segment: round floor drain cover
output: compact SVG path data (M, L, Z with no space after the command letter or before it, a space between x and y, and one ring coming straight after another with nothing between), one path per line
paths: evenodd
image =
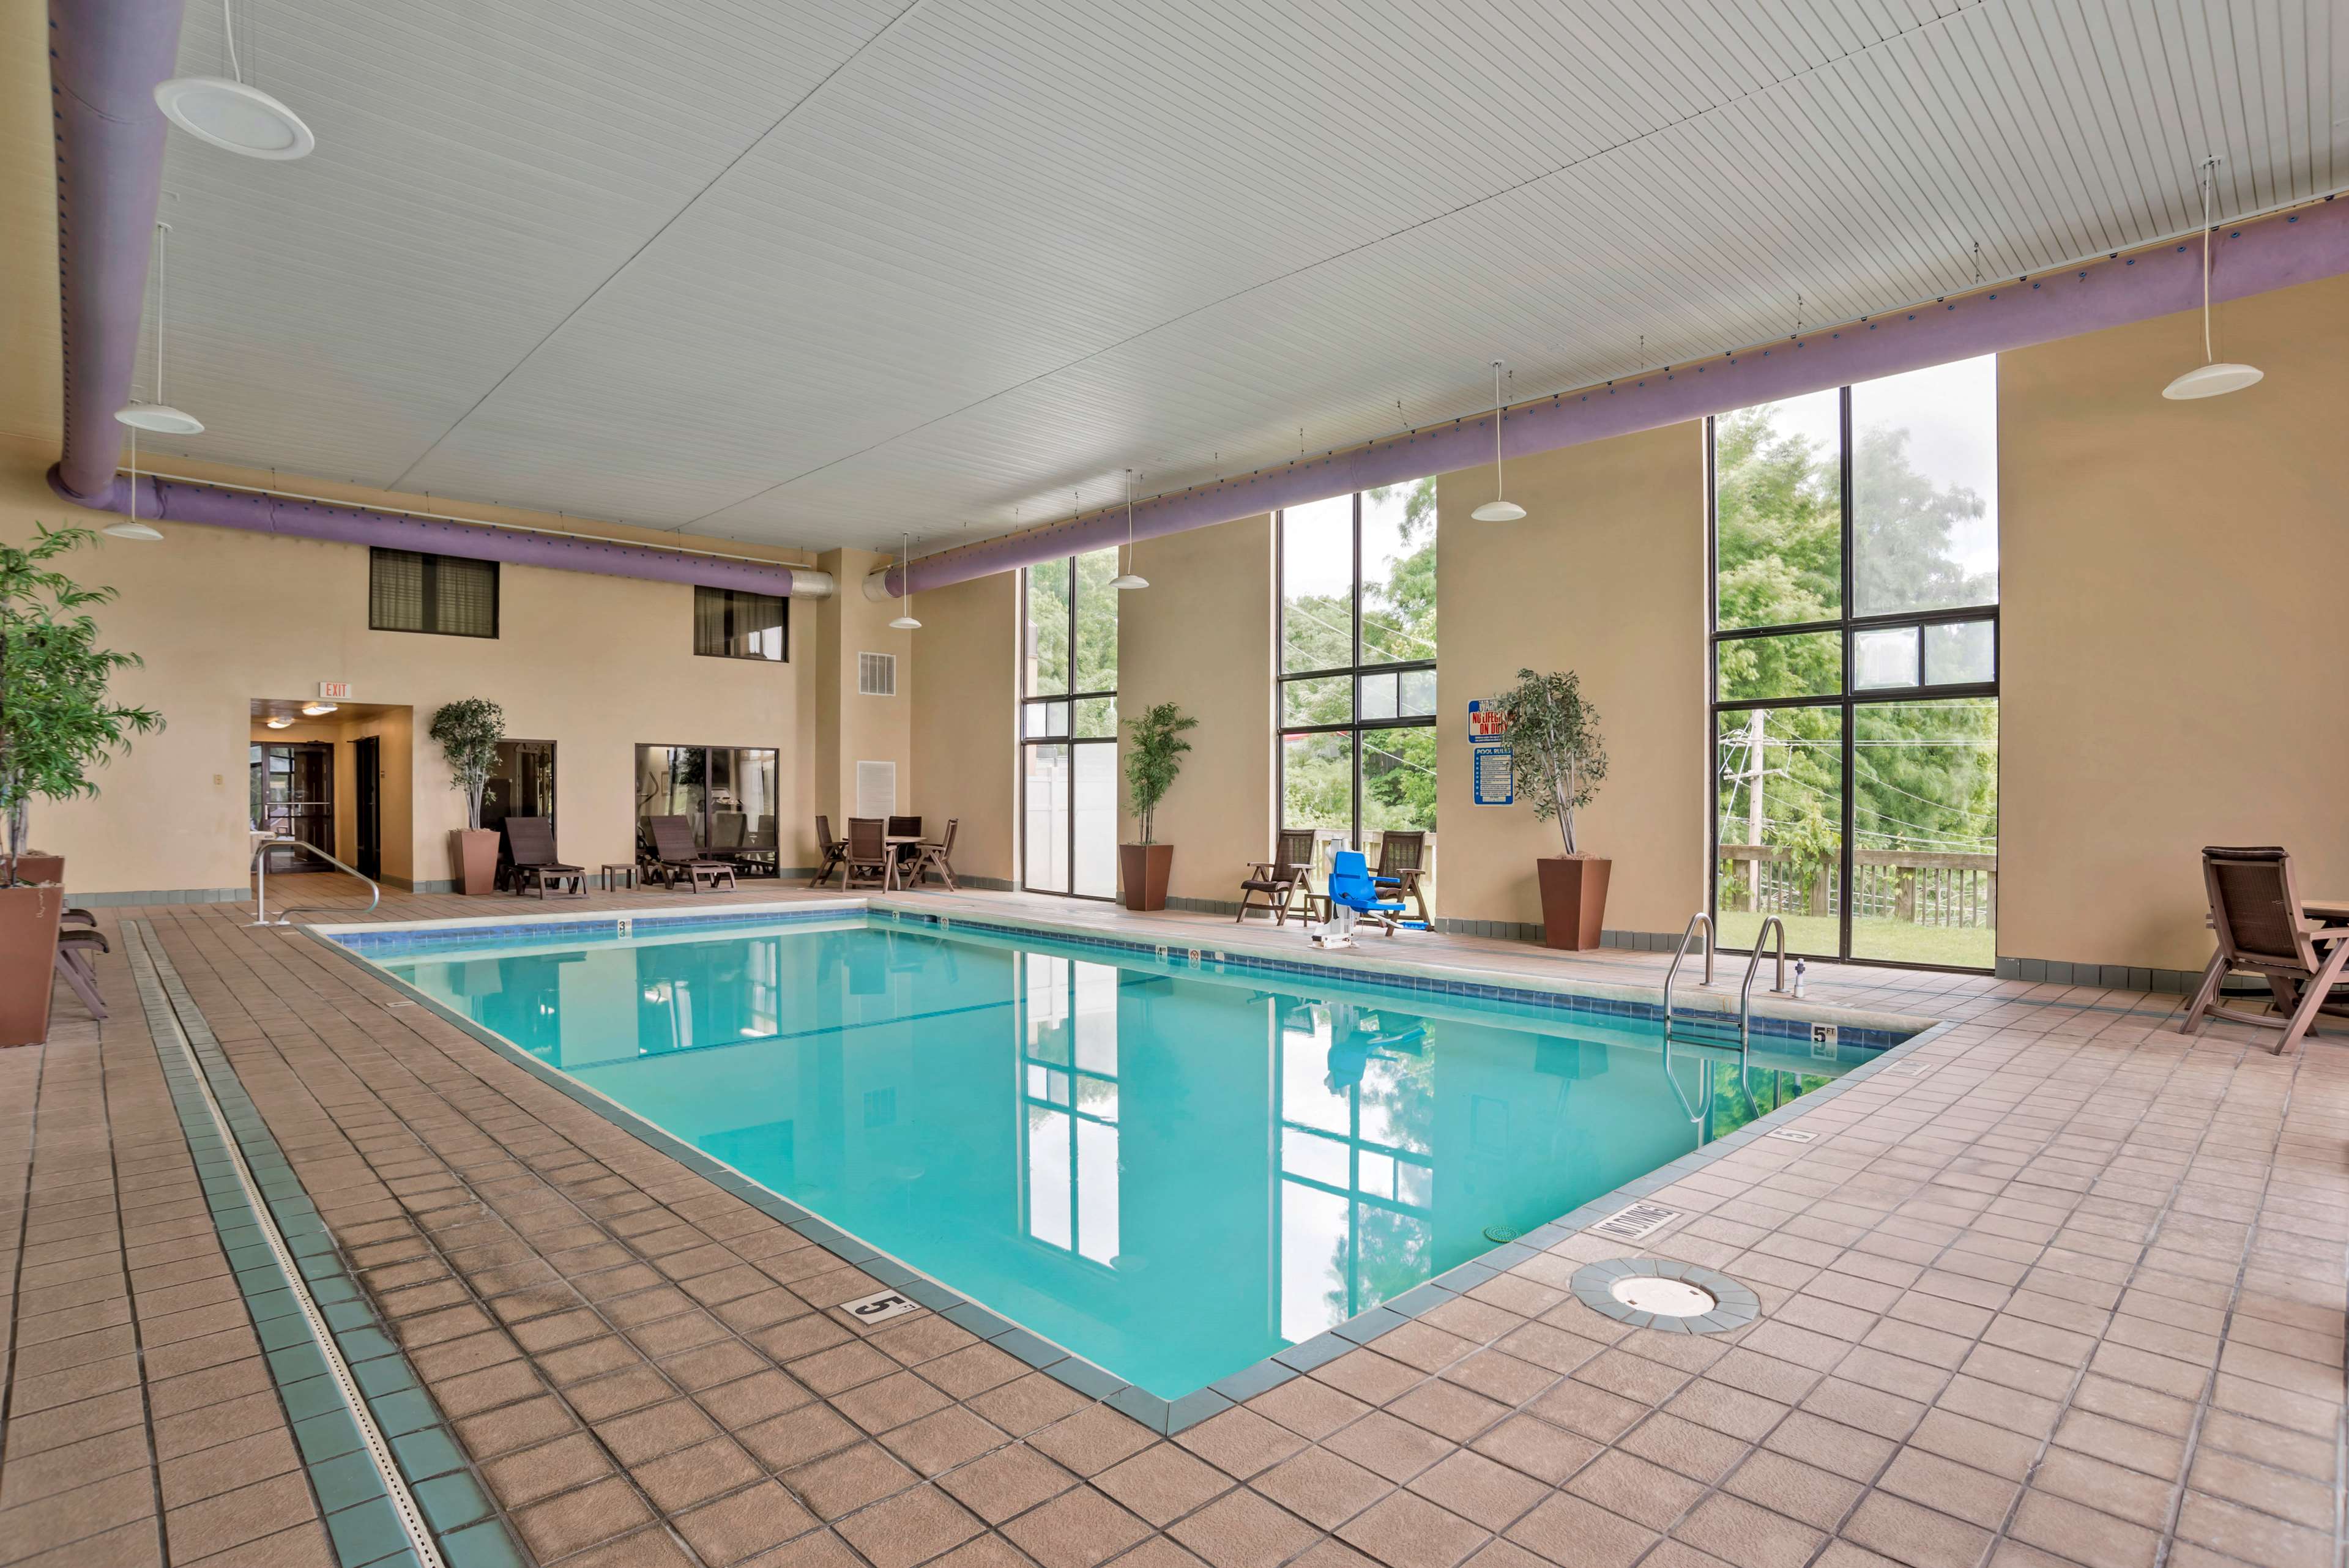
M1671 1259L1619 1257L1585 1264L1574 1272L1568 1288L1583 1305L1606 1317L1660 1333L1712 1334L1735 1330L1758 1320L1762 1302L1752 1289L1731 1277L1702 1266Z
M1485 1239L1496 1243L1505 1243L1517 1239L1522 1233L1506 1224L1497 1223L1485 1227L1482 1233Z
M1713 1311L1719 1303L1710 1292L1685 1280L1649 1275L1631 1275L1614 1280L1609 1294L1633 1309L1659 1316L1682 1318L1698 1317Z

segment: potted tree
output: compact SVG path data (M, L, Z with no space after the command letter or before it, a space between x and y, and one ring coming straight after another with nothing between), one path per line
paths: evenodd
M463 894L484 896L493 892L498 857L498 833L481 828L481 805L486 784L495 767L497 748L504 737L502 707L483 698L465 698L438 707L429 723L428 735L440 745L450 769L452 788L464 791L469 826L451 832L452 856Z
M1532 798L1537 820L1556 820L1561 831L1563 856L1537 861L1546 946L1580 951L1599 945L1611 861L1579 851L1574 813L1591 800L1608 769L1596 707L1585 701L1575 672L1542 674L1521 668L1517 685L1499 700L1512 748L1514 777Z
M1182 734L1197 727L1197 719L1184 715L1177 704L1167 702L1153 706L1125 723L1133 738L1123 764L1132 811L1137 820L1141 842L1120 844L1120 871L1125 906L1135 910L1160 910L1165 906L1174 846L1154 841L1154 812L1181 772L1181 757L1192 748Z
M34 798L58 799L98 793L90 773L137 734L160 727L157 713L109 702L109 685L117 671L140 665L138 656L99 648L89 608L113 599L111 588L84 588L46 562L96 538L87 528L40 529L34 543L23 549L0 545L0 816L6 827L5 856L0 859L0 1047L36 1043L46 1038L58 921L64 900L61 861L24 852L29 805Z

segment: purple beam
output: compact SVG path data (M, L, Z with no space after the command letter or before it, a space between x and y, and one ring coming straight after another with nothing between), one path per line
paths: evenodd
M464 556L511 563L790 596L795 575L790 566L696 555L683 552L421 518L400 514L297 501L149 476L136 479L137 516L142 521L231 528L335 542ZM95 500L75 495L67 489L59 465L49 471L50 487L63 498L92 509L130 515L133 480L119 476ZM802 573L798 584L802 596L821 596L831 590L824 574Z
M158 205L167 123L152 98L153 88L172 73L177 53L184 0L49 0L49 37L57 172L64 381L63 484L69 500L97 494L112 483L123 431L112 415L129 400Z
M1782 341L1514 406L1503 415L1502 450L1517 458L1981 355L2008 351L2199 306L2200 248L2190 241L2112 257ZM1155 538L1341 494L1490 463L1494 449L1489 413L1135 504L1133 527L1137 539ZM2296 211L2216 231L2212 254L2212 298L2224 301L2349 272L2349 201L2328 200ZM917 593L1124 542L1126 522L1123 506L925 556L911 563L912 589ZM2178 368L2189 368L2200 335L2180 334ZM893 565L878 576L891 597L903 592L902 570ZM2149 411L2158 406L2158 387L2143 388Z

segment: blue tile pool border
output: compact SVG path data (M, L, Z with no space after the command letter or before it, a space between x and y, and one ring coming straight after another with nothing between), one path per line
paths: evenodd
M133 973L150 1038L222 1249L232 1268L340 1568L414 1568L417 1559L384 1484L287 1278L266 1240L194 1074L201 1071L274 1225L283 1238L449 1568L505 1568L524 1561L449 1423L369 1299L148 922L123 923L152 977ZM197 1066L164 1046L165 1032L175 1025Z
M1898 1036L1873 1057L1773 1111L1507 1243L1501 1243L1379 1306L1172 1401L1152 1393L1050 1342L792 1202L384 969L344 941L350 929L319 930L295 927L323 949L411 999L554 1088L846 1262L1088 1398L1105 1403L1155 1432L1173 1435L1374 1340L1642 1199L1706 1167L1903 1060L1956 1026L1941 1020ZM867 913L963 930L1062 940L1055 930L868 906ZM1226 968L1246 965L1358 984L1368 972L1224 955ZM1445 992L1503 1000L1513 988L1465 984ZM1160 944L1100 939L1091 944L1153 954ZM766 923L776 917L763 913L718 918L727 924ZM638 915L632 925L663 927L669 923ZM1542 1003L1569 993L1524 992ZM833 906L811 918L838 919L844 909ZM1438 989L1412 975L1413 990Z
M1046 941L1121 953L1180 970L1310 979L1408 995L1495 1003L1632 1023L1661 1023L1664 1010L1659 999L1430 976L1371 966L1279 959L1250 952L1109 936L1065 928L947 913L863 900L720 913L690 911L616 916L383 926L323 926L315 934L374 959L525 937L571 936L613 942L635 936L863 919L898 927L925 926L947 934ZM1755 1012L1750 1024L1754 1037L1809 1043L1816 1024L1835 1023L1840 1044L1868 1052L1885 1050L1909 1037L1917 1029L1852 1021L1852 1010L1825 1007L1811 1017ZM1733 1027L1735 1014L1718 1007L1680 1006L1671 1014L1675 1026ZM1692 1044L1721 1043L1694 1037Z

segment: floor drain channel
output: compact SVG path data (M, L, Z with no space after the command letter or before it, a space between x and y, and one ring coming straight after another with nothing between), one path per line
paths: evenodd
M159 1044L166 1037L176 1045L198 1090L263 1237L285 1280L357 1429L417 1562L424 1568L445 1568L445 1562L342 1353L264 1196L164 985L156 957L149 952L142 921L125 921L121 928L143 1007Z

